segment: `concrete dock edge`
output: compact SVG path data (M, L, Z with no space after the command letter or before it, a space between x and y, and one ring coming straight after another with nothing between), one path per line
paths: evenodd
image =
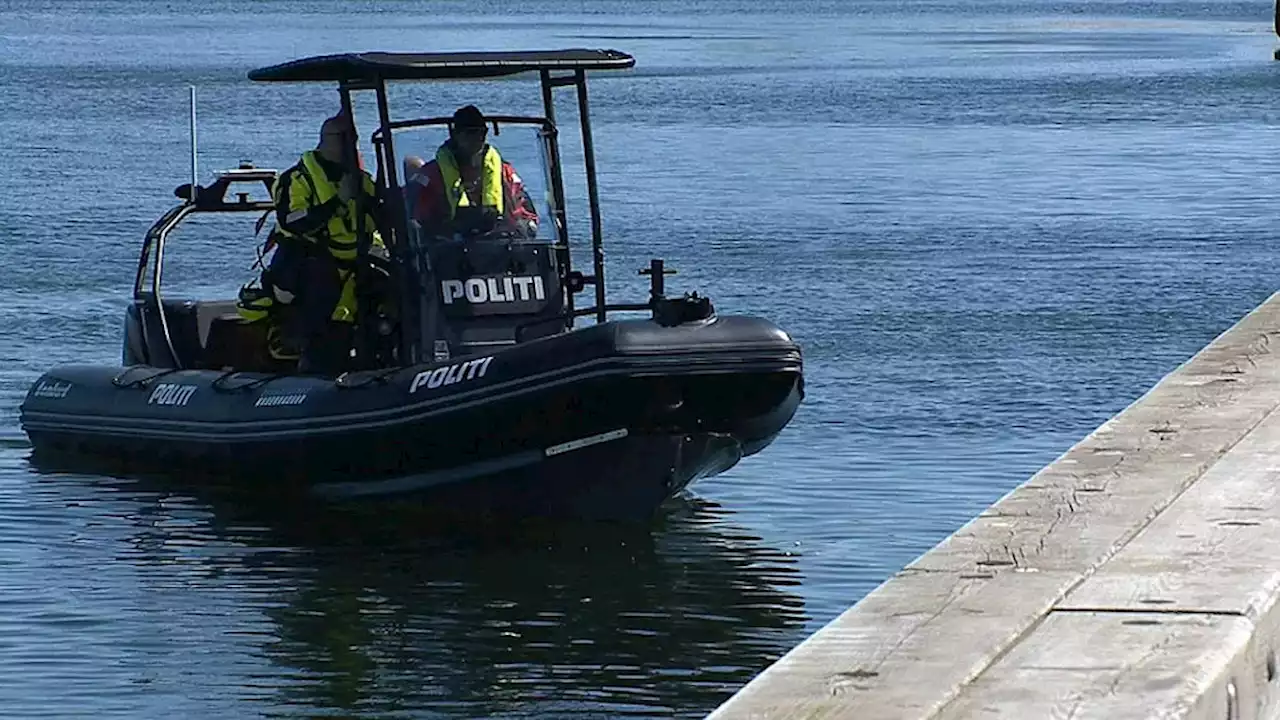
M1280 414L1280 301L1277 292L1114 417L771 665L712 713L706 720L797 718L917 719L1008 718L1019 720L1157 718L1246 720L1280 716Z

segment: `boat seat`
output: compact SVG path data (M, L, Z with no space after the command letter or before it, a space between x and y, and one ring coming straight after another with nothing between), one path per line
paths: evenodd
M273 371L281 365L266 352L265 326L260 323L245 323L236 311L236 302L232 300L198 301L176 300L164 300L163 306L175 352L183 367L219 370L230 367L242 370ZM154 342L163 343L163 337L156 324L153 334ZM161 351L167 356L167 347Z
M169 337L178 361L185 367L194 367L203 352L203 344L201 340L198 318L199 303L193 300L179 299L170 300L166 299L162 303L164 319L169 331ZM156 321L150 324L152 338L148 343L158 343L161 357L167 356L168 352L162 331L152 305L147 313Z
M220 300L218 301L200 301L195 304L196 319L199 342L202 348L207 348L211 327L215 320L224 320L230 317L239 318L236 310L237 302L233 300Z
M246 322L236 311L212 316L210 320L206 346L199 365L202 369L225 370L231 369L252 372L285 372L295 368L294 363L275 359L267 352L266 322Z

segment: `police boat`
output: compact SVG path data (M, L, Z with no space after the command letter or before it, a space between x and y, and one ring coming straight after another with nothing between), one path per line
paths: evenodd
M392 498L463 513L632 520L650 520L664 501L698 479L720 473L767 447L790 422L804 395L801 348L766 318L718 313L705 295L668 296L662 259L649 261L647 300L620 304L606 303L603 240L586 85L587 72L631 69L635 58L614 50L574 49L467 53L355 53L309 57L250 71L254 82L335 82L342 109L352 118L353 94L370 91L376 98L378 126L368 137L377 162L376 184L392 211L386 238L392 310L363 309L357 321L353 368L337 375L306 375L270 364L262 327L236 312L236 300L172 297L161 291L167 240L184 220L210 215L245 217L248 227L267 218L276 171L247 165L220 173L205 187L195 183L193 106L193 181L174 190L182 201L163 214L145 234L124 326L121 365L70 364L51 368L34 382L20 407L20 421L33 446L31 463L46 469L73 458L119 472L160 468L192 482L211 482L210 477L337 501ZM543 114L486 116L498 144L524 130L534 149L517 162L540 203L540 237L494 233L450 240L427 237L411 218L396 147L412 131L443 131L450 116L391 120L386 89L392 81L489 80L527 73L539 77ZM576 90L591 233L589 274L574 266L553 95L562 87ZM370 228L360 228L359 260L371 256ZM252 200L246 187L268 195ZM359 137L346 150L354 160Z

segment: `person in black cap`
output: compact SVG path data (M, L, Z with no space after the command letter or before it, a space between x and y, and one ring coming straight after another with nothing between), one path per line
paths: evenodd
M535 206L513 166L502 159L497 150L487 143L487 123L481 111L473 105L467 105L454 112L449 127L450 137L438 148L434 159L423 166L412 180L416 195L411 201L413 216L427 236L448 237L458 234L465 236L506 230L530 239L536 236L538 216Z

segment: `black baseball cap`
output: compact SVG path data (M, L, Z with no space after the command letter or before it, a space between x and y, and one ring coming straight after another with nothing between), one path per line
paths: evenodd
M474 105L467 105L456 110L452 117L451 123L454 128L486 128L485 118L482 112Z

